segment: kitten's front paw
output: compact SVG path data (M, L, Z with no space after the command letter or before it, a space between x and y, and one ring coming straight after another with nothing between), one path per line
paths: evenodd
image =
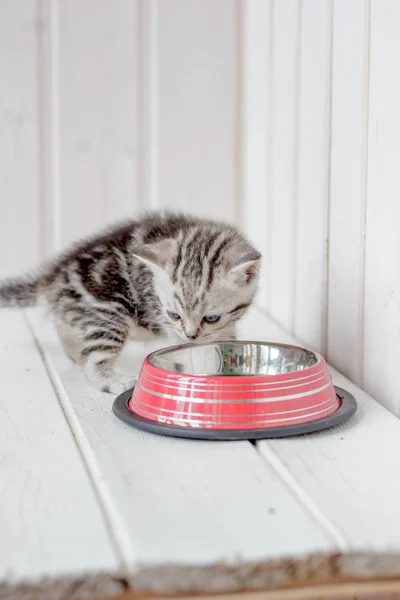
M103 392L107 392L118 395L132 388L135 384L137 380L136 377L130 375L119 373L115 373L115 375L107 380L108 381L103 382L101 388Z

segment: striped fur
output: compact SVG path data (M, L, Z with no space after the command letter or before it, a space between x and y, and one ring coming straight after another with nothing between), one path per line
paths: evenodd
M127 339L143 332L151 335L170 334L173 340L202 342L234 338L235 322L244 314L254 297L257 287L260 255L237 229L228 224L179 215L151 214L140 220L128 222L77 245L50 264L44 267L37 277L21 278L0 283L0 306L30 306L43 297L51 309L60 338L69 356L82 365L89 380L100 389L117 393L129 388L135 379L131 376L115 373L114 365ZM219 318L213 323L206 322L205 317Z

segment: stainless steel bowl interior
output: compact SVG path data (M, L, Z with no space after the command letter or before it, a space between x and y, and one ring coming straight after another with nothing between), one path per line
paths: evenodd
M293 346L276 344L252 342L224 342L204 345L185 345L157 351L149 355L149 362L154 366L168 371L196 375L275 375L295 372L303 370L317 363L318 359L317 355L308 350Z

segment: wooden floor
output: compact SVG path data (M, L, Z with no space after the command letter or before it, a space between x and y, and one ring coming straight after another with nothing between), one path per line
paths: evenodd
M334 382L355 395L360 409L350 422L329 431L296 438L258 442L198 442L166 438L136 431L116 419L111 411L113 397L96 391L86 382L82 373L64 354L50 322L37 310L25 313L2 310L0 314L0 374L3 381L0 408L0 598L23 599L125 597L222 594L260 590L265 592L241 596L249 599L351 597L395 598L400 588L395 579L400 576L400 421L334 370ZM241 325L242 338L277 341L293 341L256 309ZM120 365L125 370L137 371L144 355L153 347L138 344L127 348ZM356 581L375 581L374 587Z

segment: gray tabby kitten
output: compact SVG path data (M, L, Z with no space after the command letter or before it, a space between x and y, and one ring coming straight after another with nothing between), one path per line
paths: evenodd
M114 366L128 337L139 338L142 332L155 335L168 333L185 342L208 342L235 338L235 324L252 302L256 291L259 273L260 253L231 225L186 216L153 214L136 221L131 221L77 245L47 267L36 277L13 279L0 284L0 306L32 306L42 296L50 308L61 340L66 351L71 358L82 365L89 381L102 390L117 394L133 386L134 376L116 373Z

